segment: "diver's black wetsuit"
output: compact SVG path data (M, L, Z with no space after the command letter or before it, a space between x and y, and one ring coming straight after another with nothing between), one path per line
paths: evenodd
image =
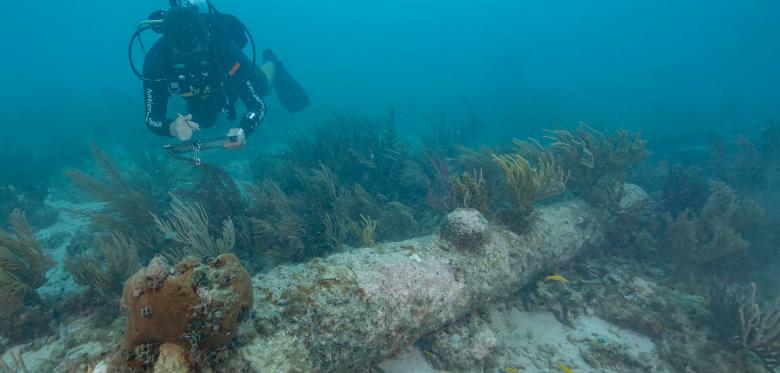
M231 121L236 118L231 114L237 97L241 99L248 111L242 118L240 126L247 136L257 128L265 116L266 106L262 97L270 91L268 79L245 55L241 49L228 37L228 33L217 20L205 15L209 28L208 65L208 76L206 85L199 94L185 98L189 112L192 116L192 120L204 128L213 126L220 112L226 112ZM169 125L173 120L167 117L167 103L171 94L168 82L177 80L177 73L174 67L174 56L166 40L163 36L150 49L144 61L143 72L144 76L153 80L165 79L162 81L144 81L145 124L153 132L162 136L170 136Z

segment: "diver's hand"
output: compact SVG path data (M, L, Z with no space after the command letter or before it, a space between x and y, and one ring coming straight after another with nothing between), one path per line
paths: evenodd
M178 114L177 119L172 122L169 126L169 133L174 137L181 141L187 141L191 139L194 131L200 130L198 123L192 121L192 114L185 116Z
M224 147L230 150L237 150L242 148L246 143L246 138L244 130L241 128L231 128L228 132L226 136L236 136L236 141L232 142L226 142Z

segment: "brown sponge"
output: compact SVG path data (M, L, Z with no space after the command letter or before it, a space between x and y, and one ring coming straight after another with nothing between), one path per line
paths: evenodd
M125 343L130 365L149 364L148 360L140 356L135 356L140 346L151 344L156 345L168 343L177 345L188 351L206 350L224 346L233 336L242 313L251 309L253 302L251 277L234 254L225 254L204 265L196 260L184 260L174 268L170 268L161 257L154 258L149 266L140 270L124 284L122 304L128 315Z

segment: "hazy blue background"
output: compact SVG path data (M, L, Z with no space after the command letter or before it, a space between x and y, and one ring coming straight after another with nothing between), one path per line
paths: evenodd
M334 108L350 108L374 112L392 104L400 112L401 125L414 123L434 107L451 108L465 96L489 124L506 126L521 134L581 120L604 126L642 128L651 139L670 131L699 132L703 129L748 130L780 116L780 1L494 1L302 1L298 0L248 1L214 0L214 4L224 12L238 15L251 28L260 48L272 47L308 90L314 106L303 115L289 116L271 98L273 113L266 125L293 128L306 125L312 117ZM34 2L4 1L0 4L0 32L2 36L0 132L7 138L8 130L54 128L65 136L106 135L148 137L142 122L141 84L127 67L126 46L135 25L153 10L167 6L167 0L117 1L71 0Z

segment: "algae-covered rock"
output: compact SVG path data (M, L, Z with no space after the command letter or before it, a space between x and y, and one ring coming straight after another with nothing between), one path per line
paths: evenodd
M446 216L443 220L440 229L441 237L456 247L461 250L472 250L477 251L482 247L486 240L488 235L488 221L480 212L474 209L458 209Z
M159 352L159 356L156 363L155 362L153 373L186 373L190 371L189 364L187 360L186 351L179 346L171 343L167 343L160 346Z
M537 282L535 289L530 294L530 298L533 304L541 308L546 309L553 313L560 322L568 326L573 326L577 318L586 311L585 301L582 294L564 282L548 281Z
M473 316L467 322L452 324L423 338L420 344L425 346L426 356L431 364L436 368L457 371L483 371L490 362L486 361L499 343L495 334L483 320Z
M242 351L242 356L246 360L253 371L260 372L273 372L304 373L314 371L304 341L297 337L286 334L283 334L272 337L258 339L257 343L251 344L244 347Z
M125 284L122 304L128 315L125 343L126 351L132 351L145 344L173 344L189 351L206 350L224 346L235 334L240 314L252 306L253 298L250 276L234 254L225 254L206 264L202 264L196 261L184 261L174 270L168 269L160 270L161 262L152 260L151 268L142 269ZM149 273L171 272L156 286L139 286L140 283L148 283L148 275ZM132 352L128 356L131 363L137 359Z

